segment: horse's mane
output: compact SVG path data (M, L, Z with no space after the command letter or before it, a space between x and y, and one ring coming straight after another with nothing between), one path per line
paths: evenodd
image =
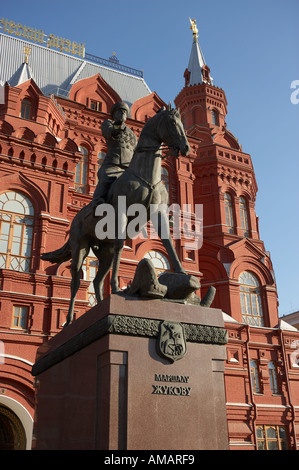
M174 116L181 118L180 111L177 109L173 109L169 107L167 108L164 106L158 110L155 115L150 118L145 124L141 132L139 139L143 134L147 134L149 130L157 125L156 121L161 119L161 117L165 115L165 112L171 114Z

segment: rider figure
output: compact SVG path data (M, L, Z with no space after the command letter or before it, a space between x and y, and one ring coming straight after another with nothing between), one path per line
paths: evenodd
M106 140L108 150L103 163L98 172L98 183L93 196L92 205L96 206L101 203L105 202L109 189L113 181L119 177L127 168L133 156L134 151L137 145L137 138L132 130L125 125L125 122L129 113L129 106L124 102L119 102L114 104L111 111L112 120L108 119L103 122L102 127L102 134Z

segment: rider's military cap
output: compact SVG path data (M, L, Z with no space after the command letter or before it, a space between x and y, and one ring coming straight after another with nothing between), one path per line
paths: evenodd
M113 105L111 109L111 116L113 117L115 111L119 109L122 109L126 111L128 116L129 114L129 106L124 102L118 102Z

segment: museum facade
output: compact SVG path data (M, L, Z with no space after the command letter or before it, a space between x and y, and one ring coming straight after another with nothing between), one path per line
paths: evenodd
M70 260L58 265L41 260L41 254L63 247L68 235L71 221L81 208L90 203L97 184L97 174L107 151L107 145L101 131L101 124L110 117L112 104L124 101L130 110L126 125L139 137L145 123L166 105L161 97L149 89L142 72L120 65L115 55L107 61L84 53L78 46L73 55L58 40L46 46L11 22L2 20L0 71L3 98L0 107L0 449L31 449L35 398L35 384L31 371L38 347L62 330L68 310L71 277ZM230 449L296 449L299 444L299 331L278 317L278 297L271 257L260 238L255 206L258 189L251 156L244 151L226 124L227 102L224 90L214 84L199 45L197 34L193 32L189 63L183 75L185 83L173 102L180 112L191 150L188 155L175 158L163 153L161 178L169 193L169 203L188 208L192 224L173 242L185 271L200 279L201 288L198 294L202 298L212 285L217 289L212 307L221 309L228 335L225 381L227 423ZM152 261L158 273L171 270L167 252L158 238L150 236L152 228L149 223L147 233L126 241L119 270L119 285L123 290L132 282L138 262L146 257ZM92 281L97 271L97 258L90 252L83 265L81 282L75 305L75 318L79 317L96 304ZM198 250L190 245L196 205L203 208L202 244ZM105 298L110 292L110 273L102 290Z

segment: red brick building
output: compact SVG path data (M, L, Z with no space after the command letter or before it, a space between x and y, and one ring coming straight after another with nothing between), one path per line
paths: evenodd
M0 448L31 448L34 401L34 386L31 368L35 360L36 349L62 328L68 308L70 277L69 262L58 266L42 261L39 255L64 245L73 215L91 200L97 181L97 171L107 150L105 140L101 134L101 123L108 118L112 104L125 100L131 109L126 123L138 137L145 123L165 103L158 95L150 90L141 73L120 65L116 59L106 61L86 54L84 58L75 57L15 37L12 26L0 35L1 50L0 79L4 85L4 103L0 105L0 430ZM190 155L175 160L168 157L163 160L162 178L169 191L169 203L190 204L192 213L196 204L203 204L203 246L197 251L188 249L184 238L175 241L177 251L187 272L201 278L201 297L212 284L217 290L213 306L222 310L229 337L225 375L227 417L230 449L296 449L299 442L299 364L298 360L299 332L278 317L276 284L270 256L259 236L255 205L258 190L251 157L241 149L237 139L226 127L227 102L224 90L214 85L194 32L189 63L184 75L185 85L174 100L179 108L191 148ZM125 288L132 279L138 262L146 256L151 258L158 270L169 270L167 255L160 241L140 237L127 243L123 252L119 278L121 288ZM91 281L97 267L92 254L85 263L75 308L75 316L79 317L95 303ZM105 285L104 295L109 295L109 275Z

